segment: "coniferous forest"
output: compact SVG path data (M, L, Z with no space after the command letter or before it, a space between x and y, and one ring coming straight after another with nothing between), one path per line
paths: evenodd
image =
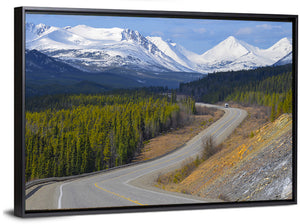
M258 85L265 80L271 77L286 74L292 71L292 64L280 66L274 67L263 67L251 70L244 70L238 71L224 72L212 73L201 79L187 83L181 83L179 88L179 92L186 95L193 96L196 101L203 102L216 103L224 100L230 95L239 90L253 88ZM277 91L275 88L278 88L278 91L282 89L279 82L273 86L273 83L269 82L270 85L266 86L268 88L267 91ZM284 83L288 85L288 89L292 87L292 78L290 77L288 81Z
M189 116L195 111L195 101L189 98L177 103L175 92L170 96L159 94L150 94L143 91L127 92L120 93L89 95L50 95L27 100L26 105L26 132L25 136L26 160L26 181L49 177L74 175L101 170L129 163L139 153L144 141L149 139L168 129L177 127L187 121Z
M273 121L279 116L283 113L292 113L292 78L292 72L288 72L279 75L270 77L265 79L260 82L255 83L251 83L250 85L237 88L234 92L226 97L226 101L232 101L249 105L257 105L266 106L271 108L270 120Z

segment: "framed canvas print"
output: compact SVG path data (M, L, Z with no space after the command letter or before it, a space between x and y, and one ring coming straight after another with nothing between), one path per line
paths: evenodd
M297 83L298 27L296 15L278 15L116 10L19 7L15 9L15 215L24 217L58 215L152 211L296 204L296 183Z

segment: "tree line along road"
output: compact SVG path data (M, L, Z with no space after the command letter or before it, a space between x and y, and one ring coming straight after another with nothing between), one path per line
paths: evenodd
M203 203L208 202L207 200L183 194L167 192L152 186L154 181L160 173L170 170L175 169L180 166L182 162L188 158L198 156L203 148L202 143L205 136L212 136L216 144L223 142L246 117L248 112L237 108L226 108L219 106L207 104L195 103L198 105L213 107L224 110L225 114L217 121L197 135L182 147L167 155L154 160L109 171L72 180L50 183L43 185L36 191L26 199L26 210L64 209L85 208L100 208L111 207L134 206L160 205L173 204L184 204Z

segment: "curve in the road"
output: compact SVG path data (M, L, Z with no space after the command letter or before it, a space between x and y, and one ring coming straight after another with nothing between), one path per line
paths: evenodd
M145 205L181 204L192 203L202 203L206 201L195 197L191 197L184 194L179 194L175 195L166 191L162 192L146 186L152 185L146 181L153 181L159 173L169 169L173 169L180 165L185 159L198 155L201 151L203 138L207 136L213 136L214 141L218 144L225 140L242 121L248 115L245 111L235 108L224 108L212 105L202 104L203 105L223 109L225 113L222 118L200 133L181 148L159 159L119 169L88 177L78 179L53 186L52 192L48 192L49 197L55 197L48 200L56 200L56 204L48 205L37 204L42 203L41 200L36 200L40 193L47 192L46 190L40 192L36 192L26 203L26 208L29 209L38 207L42 209L58 209L87 208L113 207ZM139 181L138 185L131 183Z

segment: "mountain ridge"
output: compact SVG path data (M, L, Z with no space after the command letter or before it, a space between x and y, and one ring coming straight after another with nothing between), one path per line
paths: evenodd
M169 40L163 40L163 38L158 36L144 36L139 32L135 30L119 28L95 28L84 25L79 25L72 27L59 28L40 24L36 25L32 24L26 24L26 48L38 50L45 54L64 61L76 68L84 71L95 72L103 71L118 67L137 71L168 72L195 72L204 74L222 71L233 71L274 65L281 60L281 64L291 63L291 59L287 57L292 51L292 45L290 40L283 38L267 49L262 49L230 36L212 48L202 54L198 54L188 50L182 46Z

